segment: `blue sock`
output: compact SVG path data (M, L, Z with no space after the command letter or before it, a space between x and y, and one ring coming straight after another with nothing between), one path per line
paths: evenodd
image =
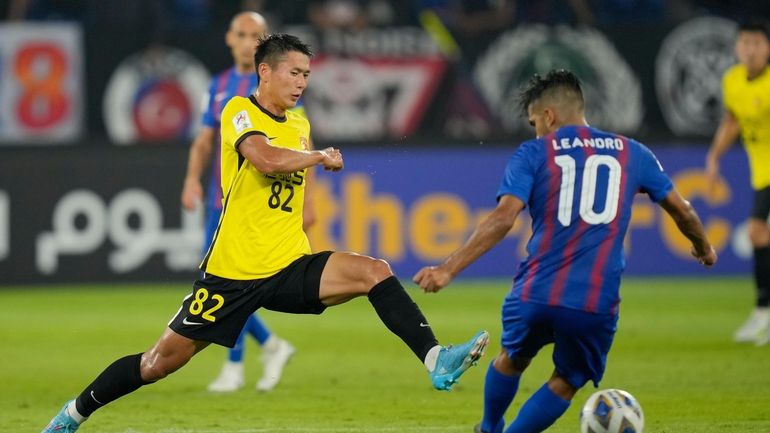
M239 335L233 348L229 349L228 354L228 360L231 362L242 362L246 332L246 328L244 327Z
M271 333L262 320L254 313L249 316L245 325L245 329L257 340L260 346L264 345L267 340L270 337Z
M242 362L244 351L245 337L247 333L251 335L262 345L267 341L271 334L265 325L256 314L251 314L248 318L246 323L239 336L234 347L228 351L228 359L232 362Z
M504 375L495 369L493 365L494 361L489 364L485 378L484 393L484 413L481 425L482 431L489 433L501 433L503 429L504 425L503 415L508 408L517 392L521 375L518 375L513 377Z
M516 418L506 431L505 433L533 433L542 432L551 425L566 411L570 404L570 401L564 400L553 392L546 383L527 400L520 410Z

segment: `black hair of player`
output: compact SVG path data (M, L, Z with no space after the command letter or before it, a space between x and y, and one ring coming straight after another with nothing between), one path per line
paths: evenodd
M261 63L266 63L273 68L291 51L296 51L311 57L314 55L308 45L295 36L281 33L267 35L259 39L254 58L254 62L258 74L258 68Z
M758 17L753 17L739 24L738 32L762 32L770 41L770 23L766 20L762 18Z
M519 96L519 107L524 116L528 118L528 109L530 105L542 97L548 91L562 87L575 92L582 98L582 86L580 80L575 74L568 70L564 69L555 69L548 72L544 78L536 73L531 78L527 84L521 90Z

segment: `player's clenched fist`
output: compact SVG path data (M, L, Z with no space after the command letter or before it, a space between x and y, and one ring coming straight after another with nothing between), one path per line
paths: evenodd
M343 159L340 150L332 147L328 147L320 151L324 158L323 159L322 164L326 170L334 171L338 171L342 169L344 165Z
M437 292L450 283L453 278L450 272L446 271L442 266L429 266L423 268L413 277L413 281L421 287L424 292Z

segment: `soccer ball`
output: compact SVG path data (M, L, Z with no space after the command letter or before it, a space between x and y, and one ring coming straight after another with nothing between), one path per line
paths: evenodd
M644 425L644 415L641 407L635 398L627 392L619 389L609 389L596 392L589 397L581 410L580 419L581 433L642 433Z

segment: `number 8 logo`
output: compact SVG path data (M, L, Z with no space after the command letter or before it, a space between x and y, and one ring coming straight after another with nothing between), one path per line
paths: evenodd
M18 103L17 110L20 122L26 127L35 129L48 128L54 125L65 117L70 107L69 99L63 90L63 82L68 71L67 59L61 49L51 43L30 43L18 51L14 63L14 74L22 90Z

